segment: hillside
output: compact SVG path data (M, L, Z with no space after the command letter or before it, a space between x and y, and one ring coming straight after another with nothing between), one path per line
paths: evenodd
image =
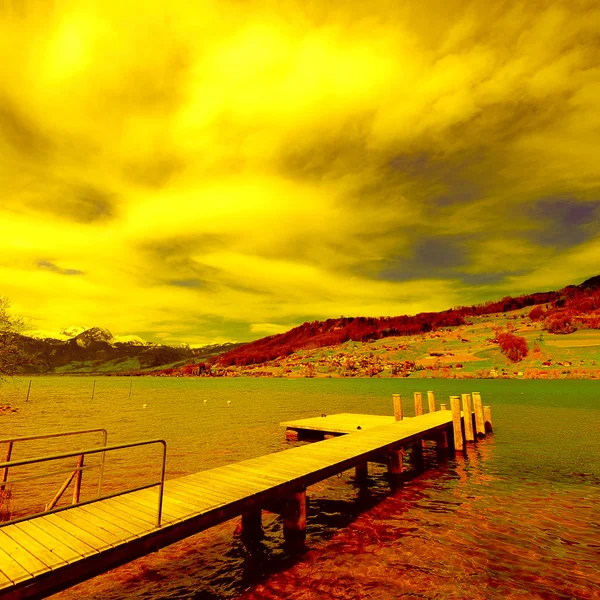
M519 377L597 377L600 358L600 277L594 277L582 283L559 290L503 299L474 306L459 307L438 313L422 313L418 315L384 318L342 318L304 324L280 335L271 336L239 347L203 363L175 370L176 374L210 374L218 376L267 376L300 377L326 376L399 377L405 376L462 377L514 376Z

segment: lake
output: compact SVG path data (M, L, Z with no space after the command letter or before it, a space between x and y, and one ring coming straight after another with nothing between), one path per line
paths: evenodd
M371 464L369 489L355 487L352 470L309 488L310 507L305 547L284 545L280 518L267 513L264 518L265 539L245 547L236 531L237 518L56 595L59 600L75 599L166 598L272 600L428 598L600 598L600 384L596 381L357 379L248 379L96 377L93 400L91 377L35 377L26 403L28 378L8 379L0 388L0 403L17 407L19 412L0 416L0 437L102 427L108 430L108 444L163 437L168 443L167 477L174 477L288 448L280 421L341 412L392 414L392 393L402 393L405 415L413 416L412 392L435 390L438 407L452 395L480 390L484 404L493 406L494 434L469 449L466 456L449 457L425 450L425 469L391 493L383 467ZM104 492L146 482L159 472L158 451L152 448L120 453L107 459ZM100 436L91 434L84 440L66 438L15 448L13 459L95 445ZM35 492L15 489L16 509L33 509L51 499L65 475L49 481L36 480ZM84 473L84 496L94 494L97 470Z

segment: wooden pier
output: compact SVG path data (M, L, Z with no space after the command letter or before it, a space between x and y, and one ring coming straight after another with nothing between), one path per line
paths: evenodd
M311 485L354 467L364 476L368 461L387 462L389 474L401 473L404 447L418 447L424 439L435 440L442 449L452 445L453 412L446 409L406 419L369 415L333 415L283 424L290 430L318 432L336 437L178 478L160 482L159 490L147 488L58 509L15 522L0 525L0 599L42 598L223 522L241 515L244 533L254 535L261 533L261 511L265 509L282 514L285 537L302 537L305 531L307 510L306 489ZM19 461L0 463L4 471L19 465ZM95 453L111 449L107 447L84 452Z
M324 439L354 432L392 424L395 423L395 418L391 416L371 415L347 413L342 413L331 415L324 415L317 417L285 422L280 424L286 428L286 438L290 440L315 439Z

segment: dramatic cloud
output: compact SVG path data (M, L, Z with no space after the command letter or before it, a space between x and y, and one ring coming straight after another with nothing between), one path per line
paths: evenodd
M254 339L310 320L346 315L389 315L441 309L507 295L559 287L598 274L600 175L600 40L600 8L585 0L501 2L351 2L199 0L158 1L25 0L0 7L0 290L43 331L84 322L108 327L116 334L136 334L147 340L198 343Z

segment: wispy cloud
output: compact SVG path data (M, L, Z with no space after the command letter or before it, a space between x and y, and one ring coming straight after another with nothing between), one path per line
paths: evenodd
M75 269L62 268L58 266L50 261L45 260L41 260L37 262L37 266L42 269L46 270L63 275L70 275L68 276L77 275L84 275L83 271Z

